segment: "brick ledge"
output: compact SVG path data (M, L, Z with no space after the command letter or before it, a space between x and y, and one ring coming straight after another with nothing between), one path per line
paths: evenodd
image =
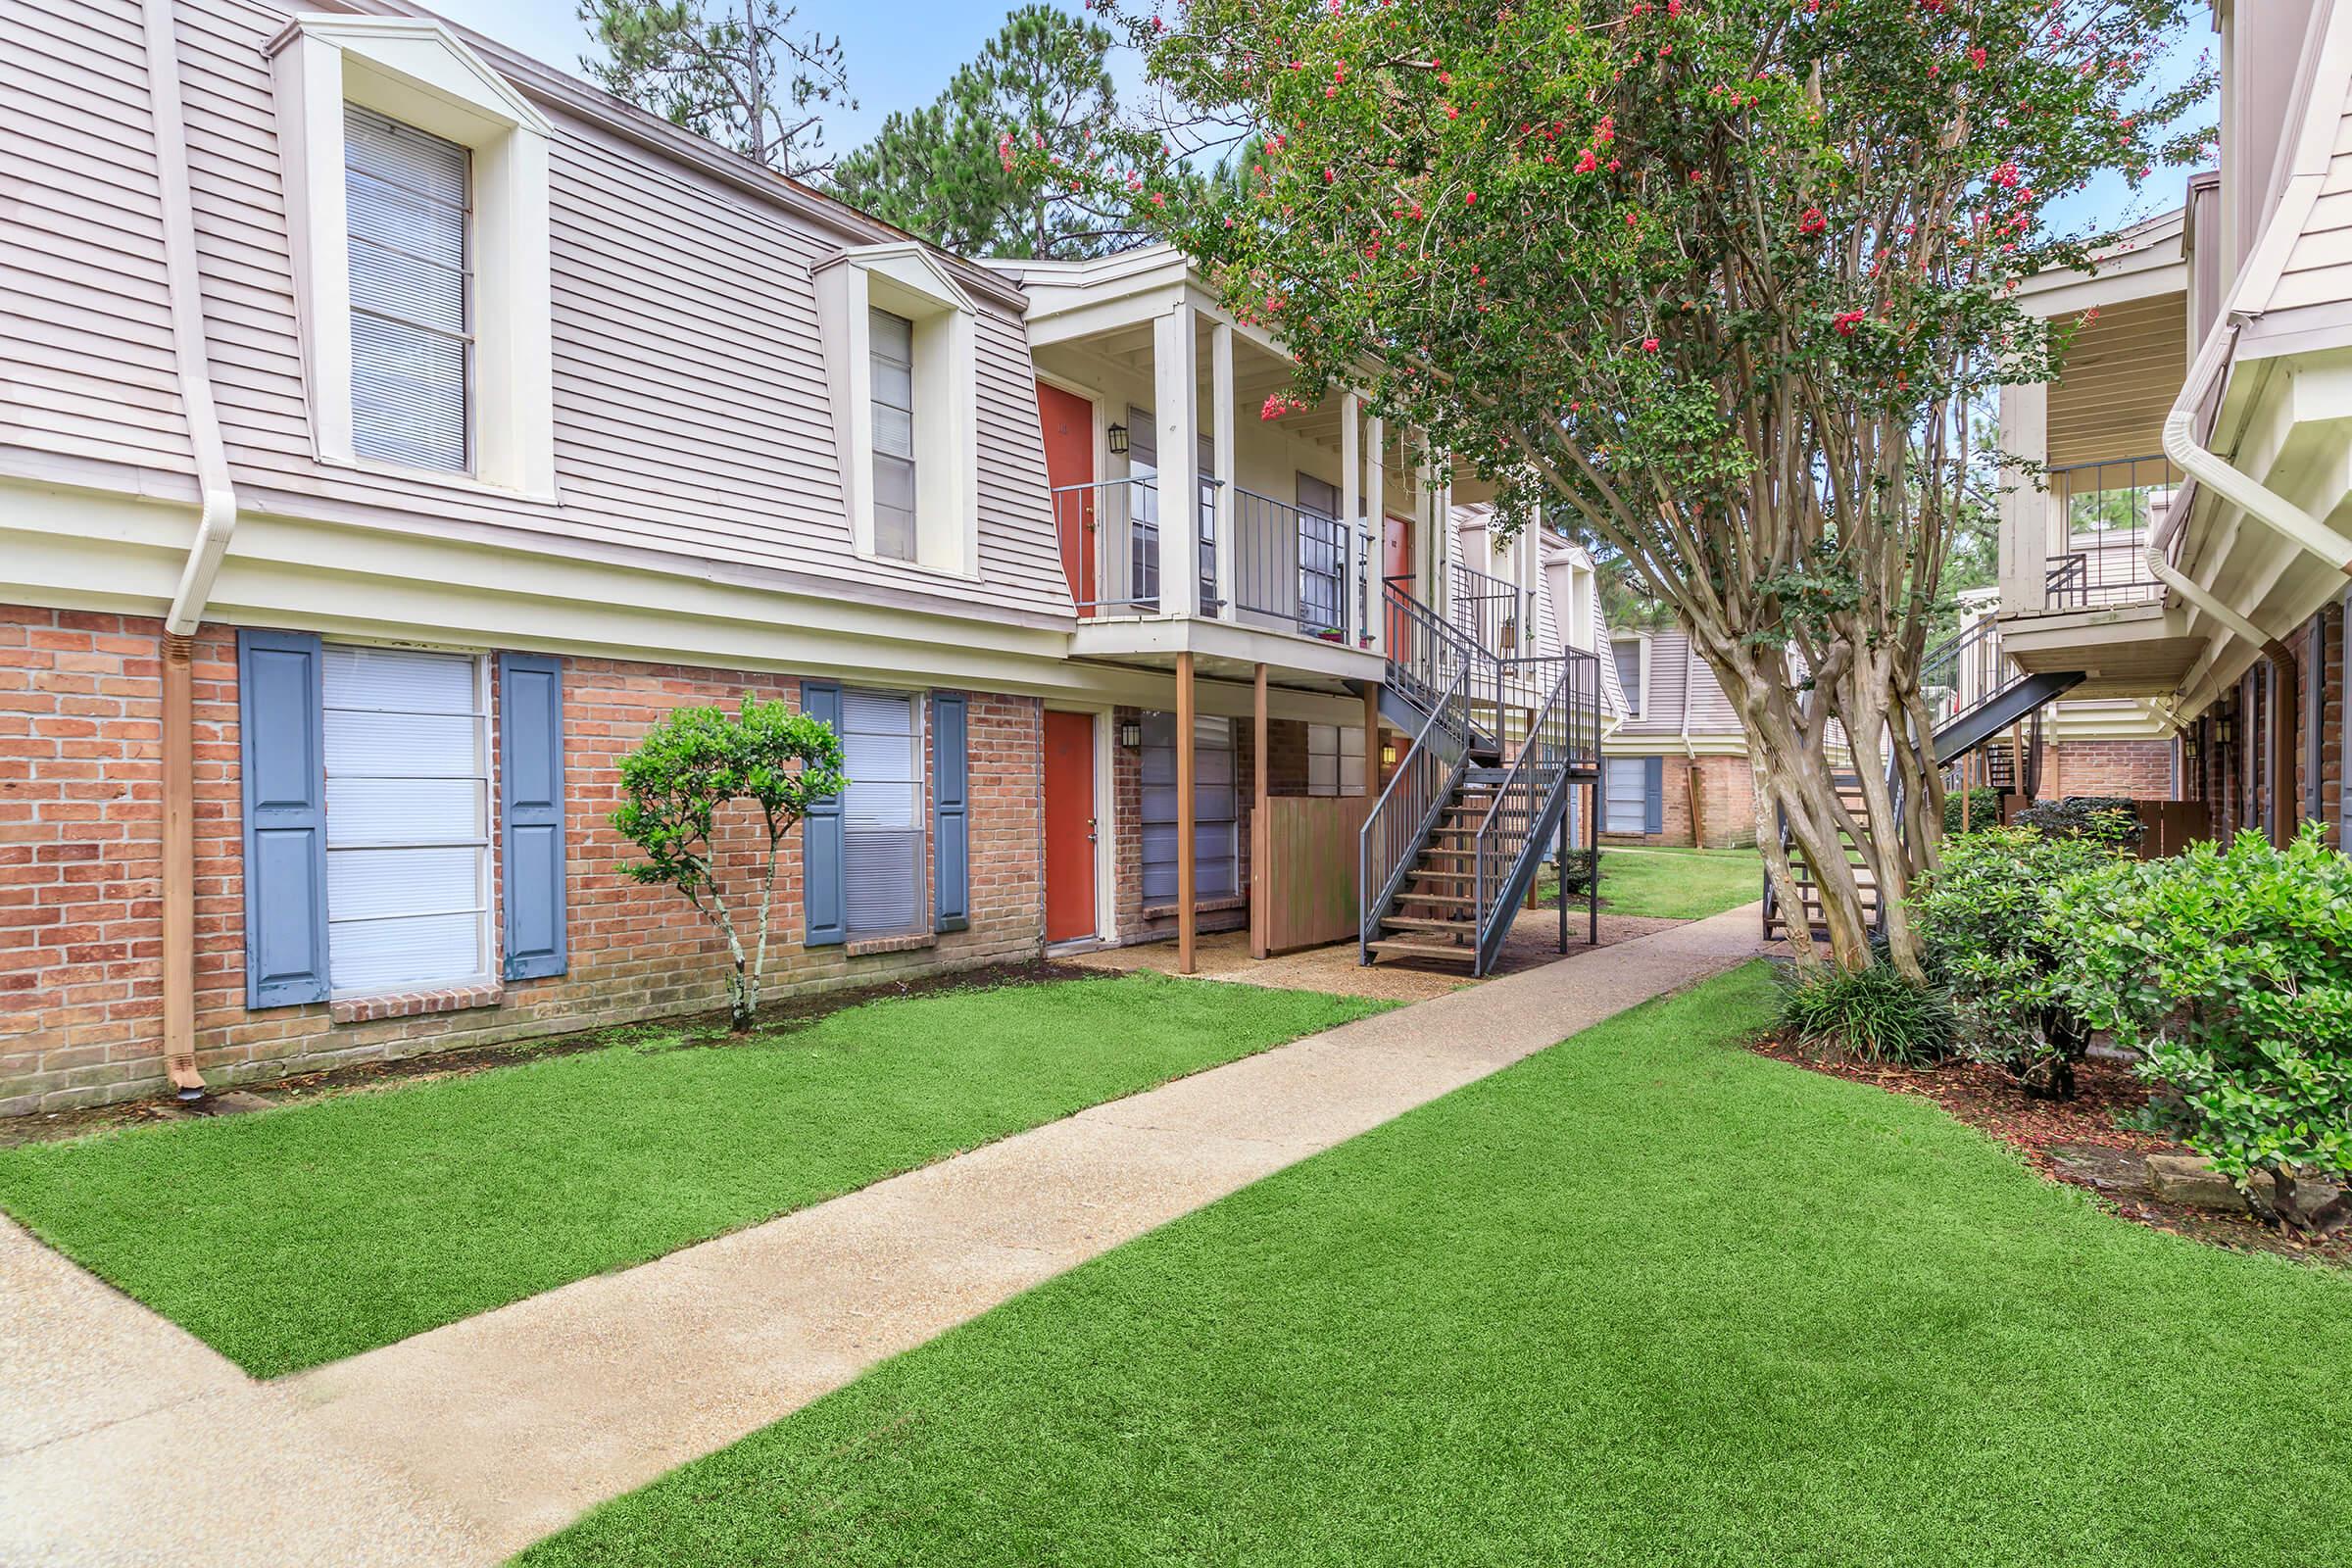
M850 941L845 946L846 956L853 958L872 955L928 949L937 946L937 934L925 932L900 936L880 937Z
M335 1025L496 1006L503 1001L503 985L495 981L483 985L348 998L329 1002L329 1017Z

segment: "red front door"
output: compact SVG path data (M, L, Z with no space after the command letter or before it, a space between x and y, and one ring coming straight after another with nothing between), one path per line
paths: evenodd
M1054 491L1054 514L1065 579L1081 615L1092 615L1097 595L1093 535L1095 524L1095 493L1090 489L1064 489L1070 486L1091 486L1094 482L1094 410L1090 400L1039 380L1036 387L1049 483Z
M1408 517L1389 515L1384 518L1382 571L1385 578L1405 578L1404 591L1412 595L1415 586L1410 580L1413 574L1412 520ZM1388 643L1393 657L1400 657L1404 652L1409 629L1400 612L1392 607L1388 612ZM1388 604L1384 591L1381 603Z
M1045 821L1046 940L1060 942L1096 935L1096 868L1095 714L1048 710L1045 715Z

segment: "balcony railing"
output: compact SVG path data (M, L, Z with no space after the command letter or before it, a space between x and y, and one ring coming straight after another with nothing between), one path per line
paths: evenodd
M1448 577L1448 618L1480 647L1505 657L1525 652L1522 622L1525 609L1524 597L1518 587L1509 581L1456 563L1450 566Z
M2180 476L2168 459L2158 456L2070 466L2047 470L2054 537L2047 564L2045 603L2050 610L2081 610L2149 602L2163 598L2165 587L2147 564L2145 549L2169 508L2180 494Z
M1236 486L1232 511L1231 602L1219 594L1220 541L1217 535L1217 480L1200 481L1200 601L1202 615L1298 633L1350 646L1369 645L1371 542L1369 530ZM1057 534L1072 597L1081 617L1161 614L1161 500L1156 476L1143 475L1055 488L1053 493Z

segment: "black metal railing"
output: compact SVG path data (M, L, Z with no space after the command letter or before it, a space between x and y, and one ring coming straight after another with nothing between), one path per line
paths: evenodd
M1525 652L1524 597L1516 584L1453 562L1448 570L1447 617L1480 647L1504 658Z
M1316 638L1361 646L1369 642L1370 548L1359 528L1238 487L1234 494L1230 605L1219 592L1220 553L1227 545L1218 535L1217 480L1203 477L1200 482L1198 568L1201 613L1220 619L1272 622ZM1056 529L1073 602L1081 615L1160 613L1162 607L1162 512L1157 475L1143 474L1053 489Z
M1545 853L1569 779L1597 768L1599 742L1599 671L1596 654L1573 650L1561 654L1506 662L1505 691L1545 692L1536 707L1509 710L1505 750L1508 761L1475 840L1473 898L1478 972L1483 975L1497 956L1515 918L1535 862Z
M1458 790L1470 764L1474 741L1468 699L1471 665L1460 663L1449 681L1422 707L1426 715L1368 816L1359 837L1359 961L1372 962L1371 944L1379 938L1383 921L1443 812Z
M2067 466L2046 470L2056 523L2045 582L2045 607L2055 610L2086 609L2147 602L2162 598L2166 590L2147 561L2146 550L2167 511L2181 495L2181 475L2166 457L2155 456Z

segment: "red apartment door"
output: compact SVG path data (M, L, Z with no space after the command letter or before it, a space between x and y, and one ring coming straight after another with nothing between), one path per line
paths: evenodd
M1389 515L1384 518L1382 569L1384 578L1411 577L1413 572L1412 522L1409 517ZM1392 658L1403 654L1409 637L1409 627L1400 612L1393 607L1387 609L1387 639ZM1379 602L1386 607L1388 603L1384 587ZM1415 586L1408 582L1404 590L1410 594Z
M1097 595L1094 540L1096 495L1092 490L1063 490L1064 486L1085 486L1094 484L1094 413L1091 401L1040 380L1036 387L1049 483L1054 490L1055 522L1065 578L1081 615L1092 615Z
M1096 935L1096 862L1095 714L1049 710L1045 715L1045 819L1046 940L1062 942Z

